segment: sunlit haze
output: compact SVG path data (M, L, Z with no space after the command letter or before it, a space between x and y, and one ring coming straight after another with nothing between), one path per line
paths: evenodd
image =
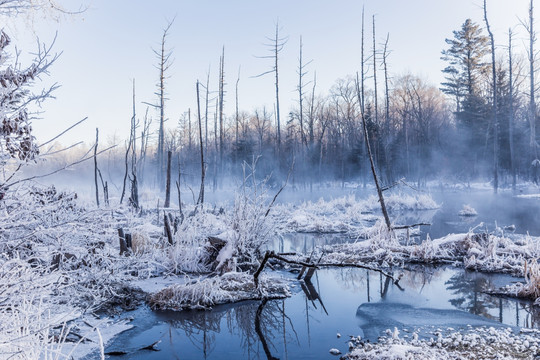
M88 116L89 120L63 137L61 141L66 144L82 140L91 144L96 126L106 137L116 136L116 141L127 138L132 110L132 79L136 80L137 116L142 117L147 107L143 102L155 103L157 98L154 93L158 79L157 59L152 49L158 49L163 29L169 20L174 20L167 43L175 61L168 74L166 89L169 99L166 104L167 127L174 128L184 112L196 109L195 84L197 79L205 82L209 71L211 90L217 90L219 56L225 46L225 112L228 117L235 113L235 84L240 70L238 94L240 110L251 111L264 106L271 112L274 106L274 80L271 74L261 77L253 77L271 69L271 60L256 57L269 55L266 37L273 37L276 21L280 24L280 35L289 39L280 55L281 115L284 119L292 107L297 106L296 95L299 37L303 37L305 62L312 60L305 80L312 80L316 72L318 93L327 93L336 80L356 73L360 66L360 41L362 8L365 7L366 35L366 52L372 49L372 15L376 22L376 44L380 48L389 33L389 70L392 77L409 72L422 77L437 87L441 81L444 64L440 59L441 50L446 47L445 41L469 17L478 23L482 22L481 2L472 0L435 1L431 0L376 0L298 1L280 0L268 2L240 1L122 1L92 0L84 13L57 22L37 19L32 25L27 21L8 19L6 29L23 55L36 50L36 36L44 43L50 43L57 34L54 50L63 53L43 83L58 82L62 87L55 92L56 99L44 103L40 120L34 121L35 136L43 142L78 120ZM524 53L524 30L519 20L527 17L528 2L524 0L500 1L488 1L488 9L499 52L505 51L508 27L513 27L516 34L515 51ZM151 109L149 114L157 120L157 112Z

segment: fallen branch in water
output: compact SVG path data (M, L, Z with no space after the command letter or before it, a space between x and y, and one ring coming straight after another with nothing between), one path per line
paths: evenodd
M273 251L267 251L260 265L257 270L254 274L254 282L256 287L258 287L258 278L260 274L263 270L266 264L270 258L273 258L282 261L286 263L299 265L304 267L316 269L324 267L352 267L366 269L372 271L378 272L387 277L391 279L397 285L401 279L402 275L398 275L397 279L392 275L379 268L378 268L363 264L351 263L319 263L317 264L305 262L297 260L289 259L281 255L285 255L286 254L277 254ZM287 253L286 255L296 255L293 253Z

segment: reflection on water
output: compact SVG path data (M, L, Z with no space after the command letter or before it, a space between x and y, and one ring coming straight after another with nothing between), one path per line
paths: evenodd
M121 335L106 351L136 349L160 339L159 352L135 351L119 359L132 359L278 359L318 359L327 355L330 348L337 348L345 353L347 349L348 335L360 335L373 341L387 329L396 327L410 331L418 328L443 327L450 326L456 329L467 325L516 326L539 327L539 313L529 302L517 301L487 295L484 291L516 280L506 275L492 275L478 274L452 268L437 268L413 269L405 272L399 286L380 274L361 269L319 269L310 282L295 287L296 293L290 298L283 300L253 301L218 307L211 311L153 312L145 308L137 310L133 315L136 328ZM337 332L344 335L340 338L336 337Z

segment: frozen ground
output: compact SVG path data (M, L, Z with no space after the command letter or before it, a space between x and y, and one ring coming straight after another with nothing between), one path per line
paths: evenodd
M411 336L404 334L400 334L397 329L387 331L388 335L382 338L376 344L363 342L360 338L352 337L349 342L350 352L341 358L345 360L367 360L371 359L390 360L412 360L453 359L457 360L466 359L535 359L540 354L539 349L540 340L538 331L530 331L518 333L514 333L512 329L499 329L491 328L476 328L463 332L458 332L451 328L443 329L438 329L432 332L430 338L421 339L415 331Z

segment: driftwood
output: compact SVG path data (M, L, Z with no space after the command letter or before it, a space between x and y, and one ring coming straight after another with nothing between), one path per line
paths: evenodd
M258 279L260 274L263 270L269 259L272 258L282 261L286 263L300 265L308 269L306 275L304 279L308 282L312 276L314 272L317 268L330 267L352 267L366 269L372 271L378 272L390 279L397 285L402 277L400 276L397 278L381 269L367 265L363 264L351 263L320 263L316 264L295 260L289 259L283 256L284 254L277 254L273 251L267 251L260 265L254 274L254 282L257 288L258 286ZM293 255L291 252L285 255Z

